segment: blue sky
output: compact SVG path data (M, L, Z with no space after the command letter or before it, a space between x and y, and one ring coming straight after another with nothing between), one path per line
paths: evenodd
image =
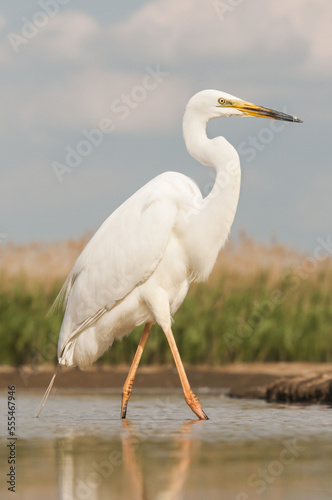
M213 172L199 165L187 154L182 140L181 123L184 108L191 95L205 88L216 88L261 105L285 111L301 118L304 124L278 123L262 119L216 119L208 125L209 136L224 135L240 152L243 177L239 207L232 231L235 237L242 228L257 241L268 242L275 236L281 243L310 252L316 245L316 238L331 235L332 181L330 145L332 106L331 94L332 48L331 34L332 4L326 0L282 0L278 2L227 0L167 0L118 2L65 0L40 0L36 2L8 2L0 7L0 122L2 159L0 169L0 234L16 243L74 238L93 232L116 207L138 188L154 176L166 170L180 171L195 179L205 193L213 181Z

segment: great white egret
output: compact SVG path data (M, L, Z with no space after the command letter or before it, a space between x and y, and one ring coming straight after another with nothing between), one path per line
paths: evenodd
M228 237L238 204L241 174L238 153L224 137L209 139L206 134L206 123L213 118L235 116L254 116L296 122L302 122L298 118L273 110L258 106L217 90L204 90L194 95L187 104L183 119L183 136L189 154L203 165L216 168L216 179L211 192L204 198L194 181L179 172L166 172L156 177L140 189L111 214L88 243L75 263L57 299L58 304L63 298L66 306L58 344L58 357L59 365L86 367L99 358L112 344L115 339L121 339L139 325L145 325L133 362L123 388L121 417L125 418L135 376L152 323L158 323L164 331L174 358L187 403L200 420L207 419L198 399L191 390L171 328L171 318L183 302L192 281L206 281L214 265L217 257ZM55 373L45 394L41 409L45 403L55 377Z

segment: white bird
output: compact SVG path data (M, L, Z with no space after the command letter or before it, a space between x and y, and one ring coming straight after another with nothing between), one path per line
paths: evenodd
M195 182L181 173L167 171L153 179L135 193L108 217L86 246L74 265L57 299L58 304L64 298L66 307L59 338L58 349L59 365L86 367L98 359L112 344L114 340L120 340L138 325L145 324L140 342L123 389L121 417L126 418L127 407L137 369L151 326L157 322L167 337L179 375L187 403L199 419L208 419L191 389L171 329L172 316L181 305L192 281L206 281L220 252L228 237L238 204L241 175L239 156L233 146L223 137L209 139L206 134L206 123L213 118L235 116L256 116L296 122L300 120L287 114L258 106L217 90L204 90L194 95L187 104L183 119L183 136L189 154L203 165L216 168L216 179L211 192L204 198ZM53 384L55 373L43 399L42 408Z

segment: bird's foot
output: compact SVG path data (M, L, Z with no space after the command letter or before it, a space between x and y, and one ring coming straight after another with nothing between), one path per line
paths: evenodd
M198 398L197 398L193 392L191 392L188 396L184 396L187 403L191 409L197 416L200 420L209 420L208 416L205 413L202 408Z
M122 403L121 410L121 419L125 419L126 417L127 410L129 399L131 395L132 391L133 381L130 381L128 384L126 383L124 388L123 389Z
M127 408L127 404L123 405L122 404L121 413L121 419L126 419Z

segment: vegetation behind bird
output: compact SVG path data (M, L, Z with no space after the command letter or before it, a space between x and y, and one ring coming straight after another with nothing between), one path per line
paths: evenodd
M330 259L317 262L275 243L268 246L259 245L243 235L238 244L230 244L222 251L216 266L208 282L192 286L182 306L175 316L174 332L183 361L188 363L216 365L234 361L332 361L332 268ZM48 245L7 246L1 249L0 269L1 273L0 296L0 363L16 365L31 363L36 365L56 361L57 340L61 324L61 315L46 315L74 261L86 243L86 239ZM154 327L146 346L142 362L148 364L172 363L171 354L167 347L167 340L158 327ZM142 328L138 328L132 335L120 342L116 342L97 363L130 363L135 352Z

